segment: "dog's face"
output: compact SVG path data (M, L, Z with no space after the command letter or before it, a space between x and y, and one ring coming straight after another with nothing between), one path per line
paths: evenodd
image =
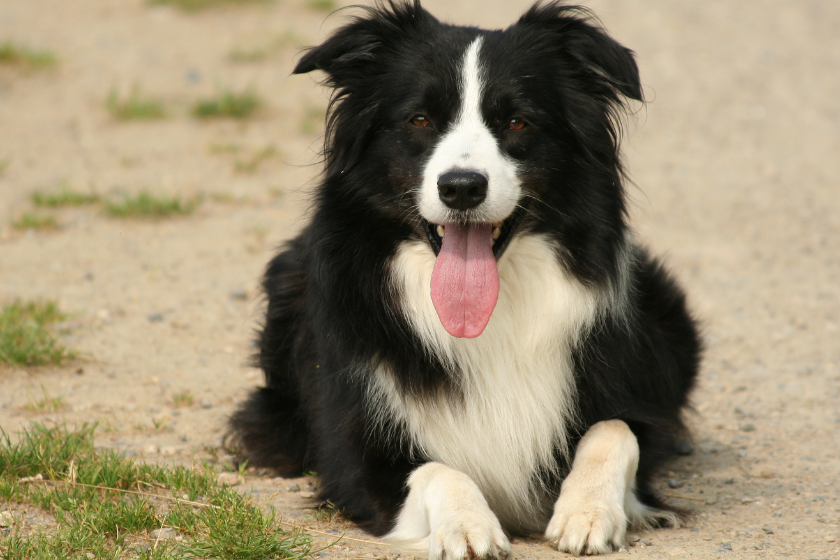
M621 95L641 100L638 72L631 53L589 22L581 11L551 3L533 8L504 32L443 25L415 3L372 9L303 57L294 72L325 71L335 91L326 144L327 181L340 181L355 199L367 200L384 219L390 219L425 239L438 258L431 294L446 329L455 336L478 336L495 306L495 261L502 256L511 238L522 229L550 232L573 259L595 240L621 228L623 208L614 113Z

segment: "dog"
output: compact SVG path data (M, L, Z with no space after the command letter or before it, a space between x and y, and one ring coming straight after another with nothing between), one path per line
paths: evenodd
M317 471L320 495L372 533L406 551L436 559L504 558L511 554L509 536L540 534L562 552L602 554L624 545L627 527L675 523L678 517L655 494L651 481L658 468L690 440L682 416L700 364L701 341L683 292L662 265L637 244L630 232L619 146L621 125L631 103L644 101L634 53L610 38L588 10L553 1L534 5L512 26L499 32L440 23L415 0L391 0L368 7L299 59L293 74L322 70L333 93L326 123L324 169L308 224L268 265L263 284L267 300L266 320L258 338L257 365L265 372L266 386L255 390L231 418L231 430L250 465L272 469L287 477Z

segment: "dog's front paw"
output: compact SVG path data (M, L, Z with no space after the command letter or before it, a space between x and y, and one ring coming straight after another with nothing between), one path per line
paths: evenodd
M604 500L587 499L586 497L571 493L561 496L555 506L554 513L550 521L545 534L546 538L560 550L577 555L586 554L606 554L624 545L627 522L627 518L621 503L614 504Z
M489 510L485 512L474 512L470 514L450 519L434 530L429 538L429 560L458 560L475 558L484 559L504 560L510 556L511 552L510 544L495 516Z

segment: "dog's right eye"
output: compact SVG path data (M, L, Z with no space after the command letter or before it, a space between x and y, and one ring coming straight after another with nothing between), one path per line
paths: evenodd
M426 116L417 114L411 120L412 124L417 127L426 127L431 124L429 120Z

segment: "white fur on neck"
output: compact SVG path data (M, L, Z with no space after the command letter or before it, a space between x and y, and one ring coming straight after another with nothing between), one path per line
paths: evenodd
M496 307L484 333L475 339L454 338L443 329L431 300L430 286L435 257L427 242L405 241L398 249L391 265L392 280L404 314L427 349L445 364L463 394L463 401L446 395L434 401L419 399L400 391L391 372L377 369L369 397L371 409L381 420L396 419L409 433L411 449L466 474L477 483L491 506L505 525L537 530L544 521L546 496L535 484L537 472L556 470L554 453L557 448L568 454L566 431L572 421L574 380L570 353L583 332L595 321L599 306L598 293L580 284L561 267L553 243L542 235L520 235L513 238L499 262L500 292Z

